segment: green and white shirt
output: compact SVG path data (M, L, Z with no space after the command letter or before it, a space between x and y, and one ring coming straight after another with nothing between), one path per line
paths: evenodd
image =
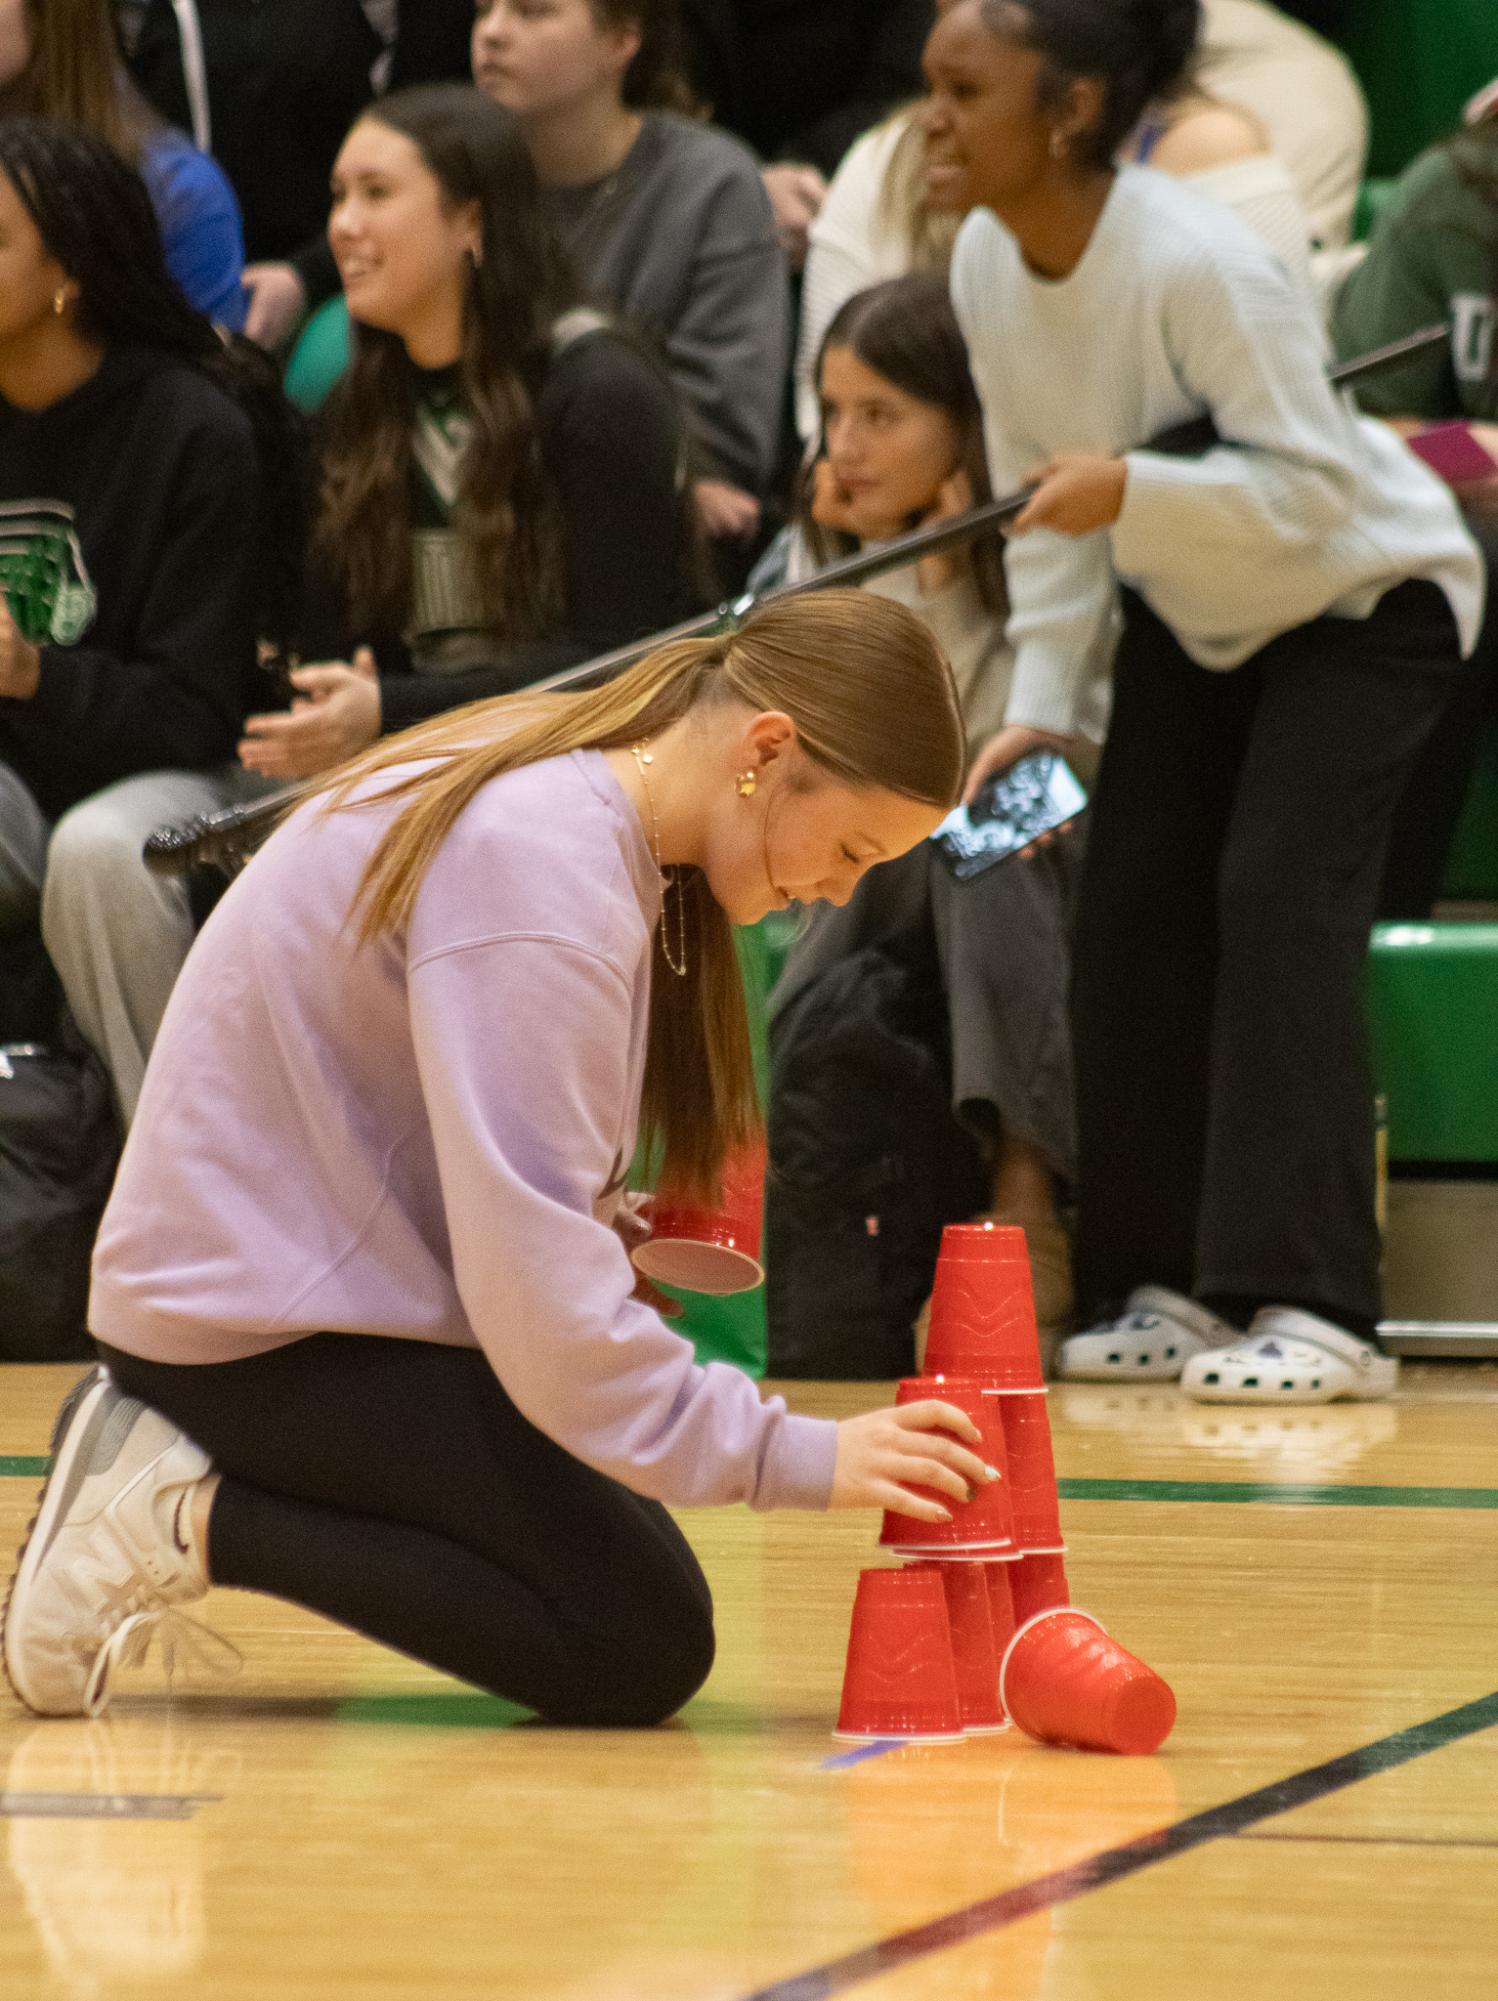
M1359 385L1358 400L1365 409L1384 415L1498 422L1498 140L1470 134L1424 153L1402 177L1390 207L1381 215L1365 258L1344 283L1334 308L1333 333L1339 355L1355 355L1445 319L1452 323L1450 346ZM1466 177L1485 175L1493 191L1491 198Z

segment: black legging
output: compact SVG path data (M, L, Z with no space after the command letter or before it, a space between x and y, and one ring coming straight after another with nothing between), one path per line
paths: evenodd
M183 1366L143 1360L99 1345L119 1387L165 1415L206 1451L223 1477L211 1518L209 1564L214 1583L285 1598L560 1723L621 1726L658 1723L674 1713L705 1681L715 1652L710 1592L692 1550L664 1507L584 1465L520 1415L479 1351L387 1338L321 1333L258 1356L223 1364Z

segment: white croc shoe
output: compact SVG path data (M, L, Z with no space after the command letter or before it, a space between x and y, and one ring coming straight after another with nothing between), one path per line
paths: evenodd
M1200 1402L1283 1404L1325 1404L1341 1399L1373 1401L1391 1397L1398 1380L1398 1360L1318 1316L1299 1309L1269 1306L1256 1314L1244 1339L1225 1350L1195 1355L1182 1372L1182 1387L1188 1397Z
M1072 1336L1059 1346L1055 1373L1064 1380L1103 1382L1152 1382L1176 1380L1188 1360L1243 1340L1242 1332L1194 1301L1162 1286L1144 1285L1130 1293L1123 1314L1113 1321Z

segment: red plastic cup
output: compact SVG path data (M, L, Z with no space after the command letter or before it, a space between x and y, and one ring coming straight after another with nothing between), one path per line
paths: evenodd
M1009 1581L1016 1625L1025 1623L1038 1612L1070 1606L1070 1594L1062 1557L1058 1554L1037 1553L1024 1555L1010 1569Z
M982 1443L973 1449L989 1465L998 1468L999 1478L985 1484L971 1503L960 1503L932 1489L912 1487L913 1491L950 1509L951 1522L931 1522L886 1510L879 1540L882 1546L921 1555L967 1550L997 1553L1014 1548L1001 1396L975 1380L930 1375L901 1381L896 1398L897 1406L933 1399L951 1403L971 1418L982 1432Z
M990 1606L990 1620L993 1631L996 1667L1003 1657L1019 1623L1014 1608L1012 1581L1018 1566L1012 1563L990 1563L983 1566ZM1000 1695L1000 1711L1006 1715Z
M992 1734L1008 1727L998 1696L998 1659L985 1564L940 1562L930 1559L908 1565L907 1574L935 1573L941 1580L946 1595L960 1716L965 1735Z
M761 1241L766 1149L761 1140L733 1155L725 1165L720 1204L713 1210L663 1188L656 1192L647 1211L652 1235L632 1252L633 1264L648 1278L671 1289L718 1295L747 1291L762 1283Z
M1000 1693L1006 1712L1030 1737L1076 1748L1140 1756L1155 1752L1168 1736L1176 1718L1176 1702L1170 1687L1157 1673L1114 1641L1091 1615L1067 1607L1039 1612L1016 1631L1004 1653L1000 1670Z
M983 1224L949 1226L944 1230L932 1294L924 1365L928 1374L970 1375L1009 1391L1040 1391L1044 1386L1025 1233L1016 1227Z
M1059 1520L1059 1507L1046 1396L1004 1396L1000 1398L1009 1469L1014 1542L1021 1553L1061 1553L1065 1548Z
M858 1741L897 1736L918 1741L947 1741L963 1735L945 1588L940 1577L913 1567L901 1569L866 1569L861 1572L853 1608L841 1706L834 1737Z

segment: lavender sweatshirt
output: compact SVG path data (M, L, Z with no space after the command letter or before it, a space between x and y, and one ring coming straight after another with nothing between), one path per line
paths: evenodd
M495 779L464 810L425 874L408 929L359 948L346 923L363 867L392 807L328 813L315 801L279 829L213 912L171 996L96 1250L89 1324L103 1342L150 1359L183 1364L230 1362L326 1329L482 1348L519 1410L571 1453L638 1492L680 1505L826 1506L837 1442L834 1423L790 1414L732 1366L696 1366L690 1345L630 1295L635 1274L611 1222L633 1152L645 1059L653 934L660 886L638 817L599 753L582 751Z

